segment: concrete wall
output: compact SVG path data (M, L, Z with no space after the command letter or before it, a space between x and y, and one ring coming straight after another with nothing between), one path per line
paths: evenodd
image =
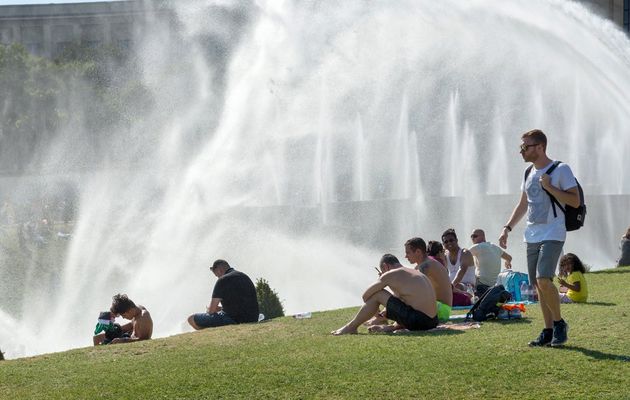
M134 40L153 19L166 17L170 12L153 1L133 0L85 3L0 6L0 44L22 43L28 51L38 56L54 57L61 53L65 47L73 43L79 43L89 46L110 45L125 49L133 45Z

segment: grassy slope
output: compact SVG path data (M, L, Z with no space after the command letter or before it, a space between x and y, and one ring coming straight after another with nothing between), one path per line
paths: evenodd
M564 349L528 348L525 344L537 335L541 327L541 315L536 306L527 311L527 319L510 322L487 322L479 329L460 332L443 332L408 335L366 334L364 329L359 336L331 337L328 332L346 322L357 308L317 313L309 320L280 319L257 325L232 326L127 345L81 349L38 357L0 362L0 397L10 399L76 399L283 398L519 398L527 399L554 398L630 398L630 342L627 338L630 277L630 267L587 274L591 304L563 305L563 313L570 325L570 341Z

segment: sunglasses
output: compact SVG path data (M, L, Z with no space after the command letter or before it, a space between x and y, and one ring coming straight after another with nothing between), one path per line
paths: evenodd
M534 147L538 145L539 145L539 143L531 144L524 144L524 143L519 146L521 151L528 151L526 150L530 147Z
M472 233L471 238L476 238L480 235L474 234L473 234Z
M456 240L458 239L451 238L449 239L444 239L443 242L444 244L454 242L458 241Z

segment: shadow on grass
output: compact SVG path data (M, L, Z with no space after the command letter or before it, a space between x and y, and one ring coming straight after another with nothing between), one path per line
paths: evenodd
M390 336L410 337L408 336L443 336L463 334L466 333L466 330L446 329L439 329L432 331L414 331L395 333L389 332L391 333L383 333Z
M578 303L573 303L576 304L592 305L599 306L616 306L617 304L618 303L602 302L596 301L596 302Z
M606 353L599 351L576 346L564 346L563 349L568 350L580 352L587 356L588 356L594 359L601 360L609 360L626 362L630 362L630 356L626 355L622 355L616 354Z
M524 317L526 318L510 319L505 320L501 319L494 319L485 321L482 323L502 324L500 325L507 324L505 325L516 324L531 324L532 322L531 318L528 318Z

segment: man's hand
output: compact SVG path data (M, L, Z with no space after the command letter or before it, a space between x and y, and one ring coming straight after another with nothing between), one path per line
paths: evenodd
M540 183L543 188L544 189L548 191L552 187L550 175L546 174L542 174L539 180Z
M511 263L511 261L506 260L505 259L504 266L506 269L510 269L512 268Z
M503 228L501 236L499 238L499 246L504 249L507 249L508 230L505 228Z

